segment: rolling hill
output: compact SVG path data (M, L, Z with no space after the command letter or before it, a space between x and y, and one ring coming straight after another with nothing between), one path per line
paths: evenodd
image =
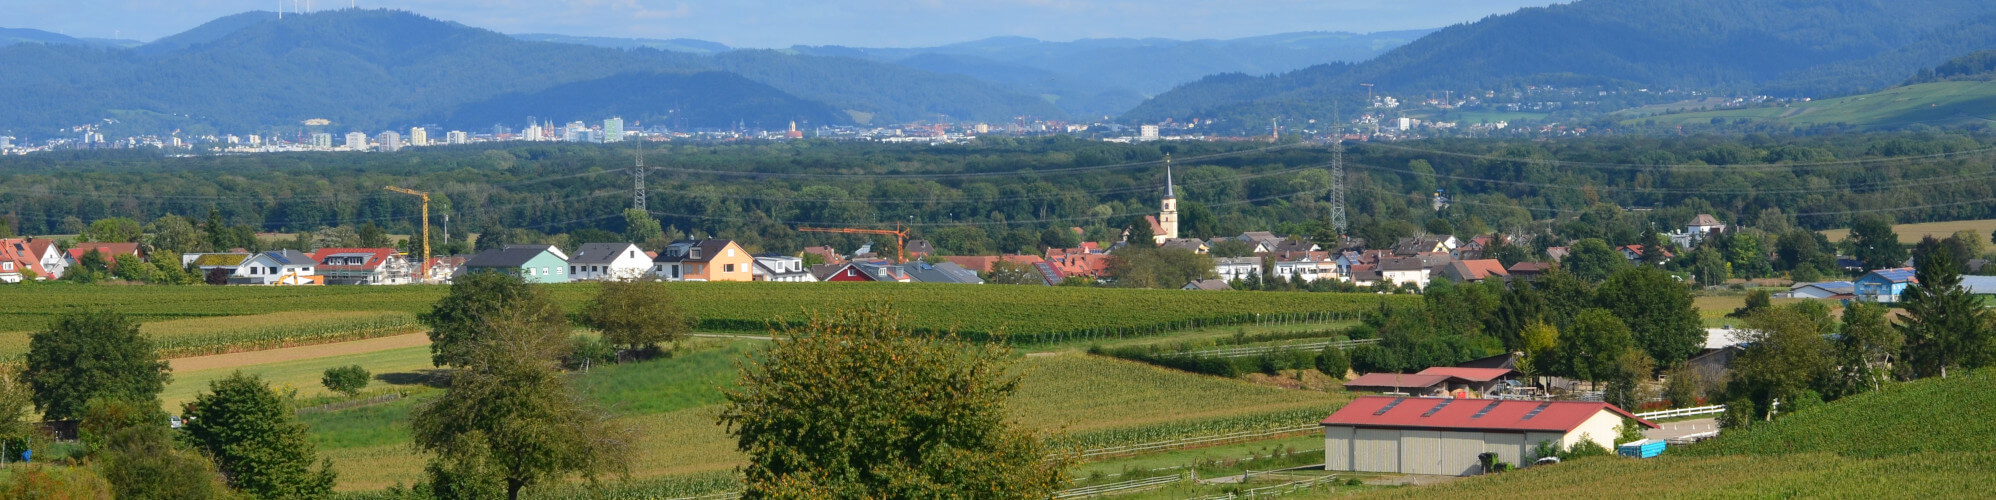
M824 106L892 122L948 117L963 120L1009 120L1017 116L1063 116L1060 110L1044 100L970 78L863 60L781 53L703 55L640 47L627 50L527 40L398 11L349 9L283 17L259 11L227 17L132 50L75 44L21 43L0 47L0 66L11 69L0 81L0 131L25 138L66 133L68 127L112 118L117 132L160 133L168 131L250 133L292 130L304 119L328 119L336 130L378 130L426 123L424 118L453 115L460 107L506 95L529 96L558 86L632 73L694 73L726 70L762 84L733 90L713 86L661 89L681 102L733 99L760 109L729 105L706 107L707 111L731 109L741 115L720 116L705 112L682 114L712 118L713 122L685 121L688 127L724 127L740 121L771 121L783 114L825 125L849 121L821 116ZM563 115L563 110L542 110L538 115L523 108L505 123L524 122L526 116ZM699 77L671 80L683 84L711 81ZM663 103L637 95L630 102ZM533 105L578 101L542 100Z
M850 124L847 114L824 103L804 100L733 73L708 71L695 73L646 73L615 75L606 78L564 84L533 93L511 93L463 105L422 121L457 129L480 129L496 123L514 123L524 113L559 123L597 120L611 115L642 123L663 123L675 128L684 128L690 124L726 126L738 122L756 128L781 129L791 120L813 124Z
M1431 90L1497 89L1529 84L1592 85L1693 89L1778 90L1794 95L1818 95L1854 88L1877 88L1900 81L1915 71L1962 52L1951 48L1971 43L1996 44L1996 31L1976 28L1996 12L1996 4L1969 0L1841 0L1833 2L1795 2L1783 0L1580 0L1572 3L1525 9L1443 29L1363 63L1322 65L1271 76L1216 75L1157 96L1123 117L1130 121L1156 121L1168 118L1216 117L1257 124L1276 113L1330 116L1330 99L1363 93L1362 82L1399 95Z
M64 44L119 48L126 48L138 46L142 43L136 41L93 38L76 38L61 34L32 29L10 28L0 27L0 47L24 43L49 44Z
M1632 118L1629 122L1650 123L1666 126L1683 126L1729 122L1772 123L1798 127L1837 125L1863 129L1898 129L1917 125L1932 126L1984 125L1996 122L1996 80L1996 51L1979 51L1944 62L1935 68L1920 71L1904 85L1869 94L1851 95L1769 107L1691 111Z

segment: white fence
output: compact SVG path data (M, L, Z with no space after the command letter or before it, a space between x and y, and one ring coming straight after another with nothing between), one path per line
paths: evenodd
M1195 500L1232 500L1246 498L1272 498L1297 492L1325 484L1336 482L1339 478L1333 474L1316 478L1251 489L1233 493L1198 498Z
M1712 405L1710 406L1667 410L1633 414L1637 417L1646 420L1664 419L1691 416L1724 413L1726 405Z
M1236 441L1242 441L1280 435L1322 431L1321 424L1311 424L1280 428L1237 432L1224 434L1192 437L1122 446L1080 451L1077 457L1083 459L1090 459L1113 456L1135 454L1147 452L1217 444Z
M1185 474L1175 474L1127 481L1075 488L1058 492L1053 497L1058 499L1077 498L1114 493L1119 493L1158 487L1177 482L1186 478Z
M1341 349L1347 349L1355 346L1378 343L1381 339L1361 339L1357 340L1334 341L1300 344L1246 347L1200 351L1186 351L1173 354L1177 356L1212 357L1232 358L1258 356L1264 354L1303 350L1318 351L1335 345Z

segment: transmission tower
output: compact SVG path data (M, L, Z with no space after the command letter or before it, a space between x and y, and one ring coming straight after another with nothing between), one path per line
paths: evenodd
M644 165L642 147L643 139L642 134L637 141L637 149L635 165L632 169L634 187L633 208L642 211L647 211L646 169Z
M1332 146L1332 154L1331 175L1333 179L1333 187L1331 195L1331 224L1340 236L1348 235L1348 224L1346 210L1346 179L1343 160L1343 139L1341 131Z

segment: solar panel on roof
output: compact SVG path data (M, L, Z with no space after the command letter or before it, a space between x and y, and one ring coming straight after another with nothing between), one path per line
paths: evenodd
M1543 402L1537 407L1529 412L1520 419L1522 420L1529 420L1536 416L1551 406L1552 402Z
M1374 413L1373 415L1376 416L1382 415L1392 410L1398 405L1406 400L1406 398L1397 398L1390 402Z
M1420 415L1423 417L1428 417L1438 412L1455 400L1453 399L1444 399L1429 410Z
M1487 406L1480 410L1471 417L1473 419L1478 419L1484 416L1502 404L1501 400L1490 402Z

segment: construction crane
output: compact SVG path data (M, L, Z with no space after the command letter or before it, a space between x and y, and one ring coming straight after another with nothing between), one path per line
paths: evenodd
M429 193L393 186L384 186L385 190L421 197L422 204L421 209L422 222L421 226L422 258L419 268L420 272L419 281L425 281L429 280L430 262L429 217Z
M878 229L838 228L807 228L801 227L796 230L803 232L818 232L831 233L891 235L896 237L898 263L905 264L907 260L905 246L908 235L908 231L897 222L894 230Z

